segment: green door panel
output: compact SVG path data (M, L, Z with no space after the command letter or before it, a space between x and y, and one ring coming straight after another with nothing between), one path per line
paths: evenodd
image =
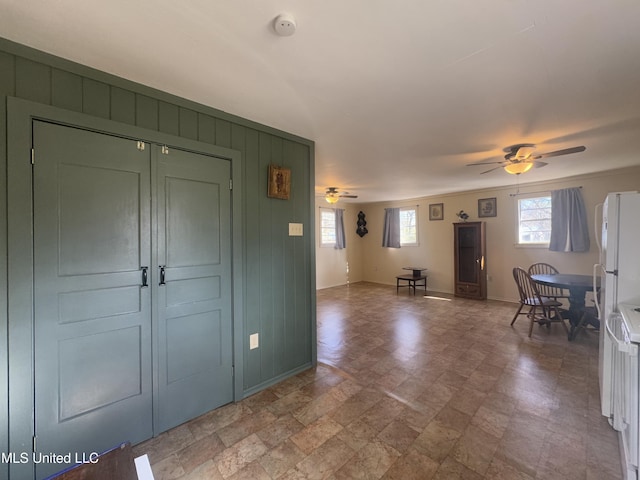
M35 429L38 452L59 454L102 451L125 440L136 443L152 436L151 289L142 286L141 266L150 266L150 214L150 152L138 150L134 141L34 120L33 137L36 160L34 168ZM62 467L54 464L37 464L36 469L38 478L58 470Z
M233 400L232 348L231 233L230 161L171 148L167 155L158 147L153 151L157 162L156 186L157 244L158 279L154 284L154 294L157 298L157 323L153 323L157 334L158 355L156 375L158 387L156 431L163 431ZM160 268L164 270L164 283L160 277Z
M100 452L126 440L135 444L233 400L233 359L230 161L172 148L166 153L158 146L147 144L141 151L134 140L41 121L32 122L35 159L33 183L34 197L35 427L38 452L67 454ZM45 476L63 468L59 465L36 464L37 477Z

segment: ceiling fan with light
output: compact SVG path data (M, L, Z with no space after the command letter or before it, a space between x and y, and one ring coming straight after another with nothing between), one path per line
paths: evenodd
M358 195L350 195L349 192L339 192L338 187L327 187L325 195L325 199L328 203L333 204L337 203L340 198L358 198Z
M586 150L586 146L578 146L546 153L535 153L536 145L532 144L516 144L502 149L506 154L503 161L496 161L482 162L467 164L468 166L498 164L499 165L481 173L482 174L488 173L497 169L502 168L510 174L518 175L526 172L535 167L542 167L548 164L545 162L539 161L539 159L582 152Z

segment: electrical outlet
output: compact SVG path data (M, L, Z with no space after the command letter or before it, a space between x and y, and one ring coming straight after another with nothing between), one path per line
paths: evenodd
M249 346L250 350L255 349L259 347L259 334L257 333L250 335L250 344Z

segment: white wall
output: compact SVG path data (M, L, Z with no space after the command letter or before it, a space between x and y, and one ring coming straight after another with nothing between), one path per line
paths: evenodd
M322 198L316 198L316 205L316 259L316 281L317 289L357 282L363 280L362 265L362 249L363 239L356 234L357 220L357 215L360 210L358 205L344 203L341 201L334 205L330 205ZM346 237L346 248L339 250L329 247L320 247L320 230L319 217L320 207L327 208L344 208L344 222ZM370 232L365 238L371 236Z
M591 251L583 253L550 252L547 248L516 246L517 220L517 197L513 195L517 190L515 177L505 177L511 184L501 188L414 199L410 201L354 205L349 205L345 217L345 224L352 223L354 228L346 227L348 235L353 229L354 240L347 239L347 251L337 252L319 248L317 258L317 286L321 288L348 283L338 273L348 261L351 272L348 280L353 283L360 280L395 285L395 276L402 273L402 267L414 265L428 268L428 290L434 292L453 293L453 223L458 221L455 213L463 209L470 216L469 221L486 221L487 251L488 298L517 302L518 296L511 270L515 266L527 267L534 262L548 262L563 272L591 274L593 264L599 260L594 230L594 211L596 204L601 203L608 192L636 190L640 189L640 166L547 182L520 184L519 193L544 192L564 188L582 186L582 193L586 205L591 241ZM394 249L381 247L382 227L385 207L418 206L419 246ZM477 215L477 199L493 197L497 198L497 217L479 219ZM366 213L368 235L361 239L354 232L359 209ZM429 221L428 205L434 203L444 203L444 221Z

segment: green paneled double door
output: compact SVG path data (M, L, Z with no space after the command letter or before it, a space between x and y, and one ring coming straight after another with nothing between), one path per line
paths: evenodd
M34 373L36 454L73 454L100 452L126 440L136 443L233 400L232 373L230 162L223 159L46 122L33 121L34 170L33 181L34 215ZM44 463L35 466L38 478L62 469L62 465Z

